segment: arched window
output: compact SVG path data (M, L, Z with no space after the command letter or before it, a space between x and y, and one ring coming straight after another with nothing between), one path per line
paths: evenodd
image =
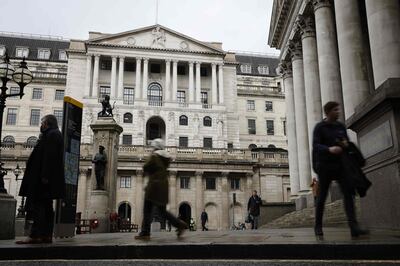
M3 140L3 143L6 144L11 144L15 143L15 138L13 136L7 135L9 136L5 136Z
M203 126L210 127L212 126L212 119L208 116L207 116L203 118Z
M188 117L184 115L181 115L179 118L179 125L186 125L184 126L188 125Z
M148 99L149 105L154 106L162 106L162 89L159 83L151 83L148 88Z
M276 148L276 146L272 144L270 144L270 146L269 144L267 148Z
M38 138L34 136L32 136L28 138L26 142L27 144L32 146L36 145Z
M248 148L251 150L257 148L257 145L253 144L250 144Z
M123 122L126 123L133 123L133 115L130 113L125 113L123 116Z

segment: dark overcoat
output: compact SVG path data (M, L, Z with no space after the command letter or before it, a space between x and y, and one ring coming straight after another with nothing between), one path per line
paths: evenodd
M148 183L145 189L145 199L149 200L158 205L166 205L168 202L168 171L167 171L170 161L170 159L157 154L153 153L147 161L143 167L144 174L148 175L149 179Z
M65 197L65 187L64 166L63 155L64 147L63 138L58 128L54 129L47 129L39 139L32 152L27 162L26 168L20 190L19 195L27 197L31 199L59 199Z

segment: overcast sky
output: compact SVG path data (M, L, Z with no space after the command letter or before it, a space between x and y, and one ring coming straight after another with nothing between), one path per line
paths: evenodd
M116 33L156 24L156 0L33 0L1 0L0 31L4 31L56 35L69 39L88 39L88 31L97 31L107 33ZM237 50L278 54L277 50L268 47L267 42L272 5L273 0L158 0L159 4L158 13L158 23L174 30L202 41L222 41L224 50Z

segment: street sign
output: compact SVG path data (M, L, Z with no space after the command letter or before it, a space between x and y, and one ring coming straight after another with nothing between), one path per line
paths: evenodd
M77 192L79 172L80 147L82 122L82 112L83 104L72 98L65 95L64 100L63 119L62 132L64 140L64 164L66 188L66 194L65 198L57 201L55 227L54 229L55 237L71 237L75 235L75 222L77 198Z

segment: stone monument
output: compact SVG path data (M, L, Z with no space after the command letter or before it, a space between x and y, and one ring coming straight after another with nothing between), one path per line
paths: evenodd
M3 177L7 174L6 170L2 166L2 162L0 165L0 223L0 240L11 239L15 239L15 223L16 205L16 201L13 196L9 195L4 187Z
M89 219L97 219L99 223L98 227L93 230L93 232L109 232L109 214L116 211L116 182L118 157L119 137L123 130L121 126L118 125L112 116L99 116L95 123L91 124L90 126L94 133L93 140L93 151L97 153L101 145L103 148L106 161L104 172L103 184L95 184L94 180L99 180L99 177L95 178L96 176L95 170L97 166L94 163L91 173L91 177L92 183L90 199L90 208Z

